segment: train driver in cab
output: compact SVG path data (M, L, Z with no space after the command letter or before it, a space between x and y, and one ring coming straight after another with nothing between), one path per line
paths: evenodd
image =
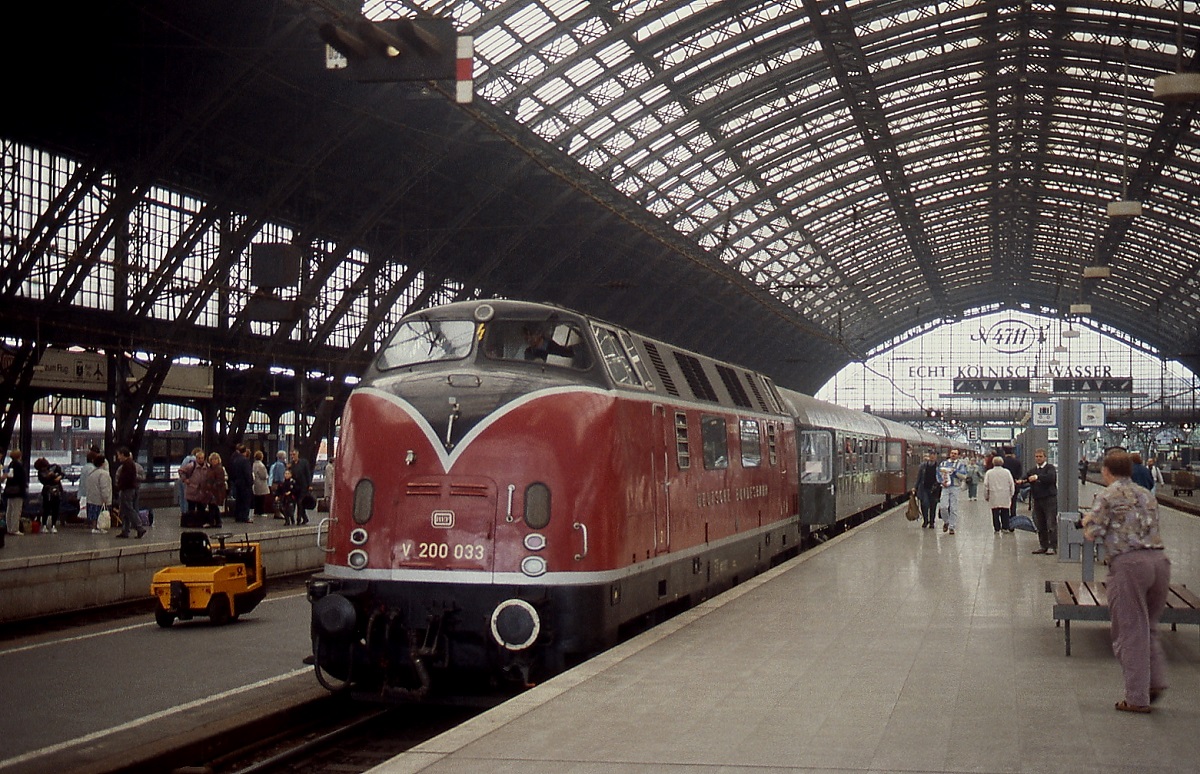
M542 327L536 323L528 323L523 326L522 331L527 345L524 351L524 359L546 361L548 354L568 358L574 358L575 351L573 346L567 346L559 344L552 339L546 337Z

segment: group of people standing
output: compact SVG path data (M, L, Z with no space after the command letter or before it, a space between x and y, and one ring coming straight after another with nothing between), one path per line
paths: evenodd
M252 523L251 510L258 515L273 513L287 524L308 524L306 497L311 491L312 469L307 460L293 449L289 465L286 452L278 451L276 460L268 470L261 450L252 451L243 444L238 444L226 465L218 452L212 452L206 456L202 448L196 448L182 462L178 470L180 487L182 523L186 526L207 527L221 527L226 513L239 523Z
M148 525L142 523L138 505L138 494L143 475L130 450L122 445L117 451L117 470L114 478L105 457L96 446L89 448L79 479L79 494L86 503L86 518L92 534L103 534L108 530L100 524L101 512L112 512L111 523L120 523L122 529L115 537L127 539L134 530L138 538L145 536ZM15 536L22 534L19 530L21 516L28 492L29 476L20 450L13 450L3 474L4 486L6 534ZM33 465L42 488L42 506L37 525L39 532L57 534L63 489L64 473L61 466L40 457Z
M991 509L994 534L1012 533L1011 518L1016 514L1017 494L1021 486L1029 485L1034 519L1040 543L1034 554L1055 554L1057 541L1057 472L1055 466L1048 462L1044 448L1035 451L1035 466L1022 478L1021 462L1011 452L1004 456L994 452L985 456L982 464L973 460L962 460L958 449L950 449L945 460L939 461L936 452L930 451L918 470L913 492L921 506L922 528L934 529L939 515L943 522L942 532L952 535L956 532L964 488L970 500L976 499L977 486L982 482L984 499ZM980 474L980 467L986 467L986 471Z
M1158 636L1158 625L1169 593L1170 566L1159 530L1158 505L1154 492L1163 480L1155 465L1144 465L1140 456L1115 447L1104 456L1101 471L1105 487L1096 497L1091 510L1085 510L1079 523L1087 540L1104 544L1108 572L1105 584L1110 613L1112 646L1123 673L1125 697L1114 706L1122 712L1148 713L1167 688L1164 656ZM984 498L992 511L994 534L1012 533L1011 519L1015 514L1018 488L1027 484L1039 546L1032 554L1056 554L1058 505L1057 470L1048 460L1045 448L1034 452L1034 467L1023 473L1015 455L988 454L982 481ZM944 461L931 452L919 468L914 493L921 505L923 528L934 528L937 515L942 515L944 532L955 535L960 495L972 477L971 465L959 459L959 450L951 449ZM1081 467L1081 482L1087 476Z

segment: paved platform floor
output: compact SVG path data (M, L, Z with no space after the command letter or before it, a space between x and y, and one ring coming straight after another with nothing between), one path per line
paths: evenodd
M1192 625L1163 631L1171 688L1149 716L1116 712L1112 705L1122 697L1120 670L1111 652L1107 623L1074 623L1072 657L1063 655L1063 630L1051 620L1052 596L1043 591L1046 579L1079 579L1081 565L1030 553L1037 544L1033 533L994 534L984 502L968 502L956 536L922 529L895 510L640 636L373 770L374 774L480 772L533 774L799 772L1194 772L1200 769L1200 632ZM1200 590L1200 518L1167 509L1162 528L1173 565L1173 581ZM1097 486L1090 484L1080 499L1088 503Z

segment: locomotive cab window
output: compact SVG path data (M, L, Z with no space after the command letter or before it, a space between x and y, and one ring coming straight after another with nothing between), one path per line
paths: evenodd
M382 371L425 363L464 359L471 351L474 339L475 323L467 320L440 320L414 319L401 324L381 352L377 361L377 367Z
M552 320L497 320L488 324L483 334L483 352L488 359L552 365L585 370L591 366L592 360L590 349L579 327L571 323Z
M594 325L593 330L597 340L600 354L612 379L619 384L634 386L641 386L641 381L628 355L622 346L615 332L609 329Z
M741 461L743 467L756 467L760 466L762 459L760 427L757 421L742 419L740 423Z
M827 431L802 431L800 442L801 484L826 484L833 480L833 441L832 434Z
M725 419L721 417L701 416L701 433L704 457L704 465L706 469L725 469L729 467L728 442Z

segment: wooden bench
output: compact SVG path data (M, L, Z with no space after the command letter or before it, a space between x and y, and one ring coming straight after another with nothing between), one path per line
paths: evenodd
M1061 581L1045 581L1045 592L1054 594L1053 616L1056 626L1063 624L1065 635L1065 650L1067 657L1071 654L1070 625L1071 620L1100 621L1110 621L1110 611L1104 582ZM1167 603L1159 623L1169 623L1173 632L1180 623L1200 626L1200 598L1185 586L1172 584L1169 588Z

